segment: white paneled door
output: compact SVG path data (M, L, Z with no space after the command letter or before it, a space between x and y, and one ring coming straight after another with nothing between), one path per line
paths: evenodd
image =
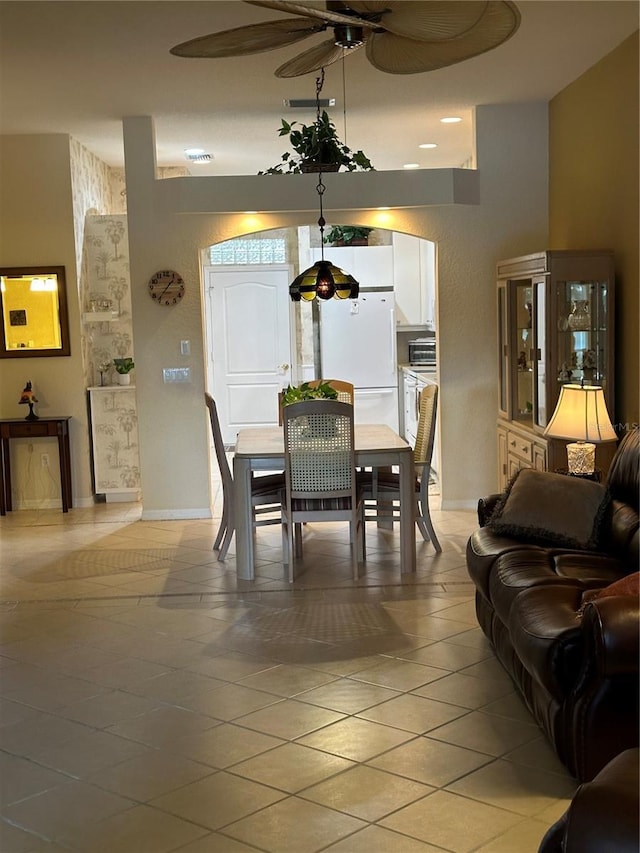
M235 444L237 432L244 427L278 425L278 392L290 382L292 351L291 303L288 290L293 274L289 265L205 267L205 281L207 296L207 323L209 359L208 372L208 386L216 400L224 443L231 446Z

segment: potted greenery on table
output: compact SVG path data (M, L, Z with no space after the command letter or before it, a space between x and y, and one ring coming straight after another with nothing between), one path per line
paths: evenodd
M288 386L282 393L282 403L283 407L291 404L306 401L335 400L339 397L337 392L327 381L312 385L307 381L298 386ZM301 433L310 438L319 438L328 437L335 434L336 424L334 415L323 413L309 414L306 421L307 425Z
M329 399L336 400L338 397L337 391L327 382L323 382L312 386L307 381L297 386L288 385L282 394L282 405L284 406L299 402L320 399Z
M295 122L290 123L283 119L278 136L288 136L293 152L285 152L277 165L258 174L276 174L314 172L320 171L320 163L323 172L338 171L343 167L348 171L368 171L374 169L369 159L361 150L353 151L339 139L335 126L324 110L313 124L306 125Z

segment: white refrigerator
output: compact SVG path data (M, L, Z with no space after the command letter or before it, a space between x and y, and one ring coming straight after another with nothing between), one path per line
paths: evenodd
M352 383L355 388L354 415L356 423L386 423L397 432L399 427L395 308L393 289L361 289L358 299L320 301L320 349L322 377L328 379L341 379Z

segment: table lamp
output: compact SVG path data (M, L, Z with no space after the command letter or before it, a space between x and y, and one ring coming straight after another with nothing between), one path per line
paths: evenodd
M551 438L567 439L572 442L567 445L568 468L569 474L592 474L595 469L595 443L600 443L618 440L608 415L602 387L571 384L562 385L556 408L543 434Z
M38 401L33 390L31 381L27 381L26 385L22 392L19 404L28 404L29 408L29 414L26 416L25 420L31 421L39 419L34 410L34 404L38 402Z

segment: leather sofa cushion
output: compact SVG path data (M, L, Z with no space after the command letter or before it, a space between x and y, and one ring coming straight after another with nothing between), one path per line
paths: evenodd
M582 549L596 549L600 543L602 525L606 515L609 499L608 491L599 483L549 472L543 472L532 469L521 469L515 474L486 526L498 535L524 539L535 544Z
M533 546L528 546L517 540L498 536L485 526L473 532L467 544L467 569L479 592L488 600L490 595L489 590L489 583L492 570L496 560L503 554L509 551L526 549L530 551L545 551L541 547Z
M571 579L580 582L583 586L602 588L617 580L628 573L626 564L610 555L593 552L583 552L568 551L554 553L554 560L555 572L558 577Z
M544 585L522 591L513 601L509 614L508 629L516 655L533 680L543 686L549 694L559 701L563 701L577 681L584 652L580 610L583 588L571 585Z
M592 589L595 593L620 577L624 572L624 566L614 558L591 552L566 552L547 549L525 547L506 552L497 558L489 577L489 592L488 597L501 621L507 625L512 601L522 590L542 585L571 586L582 591Z
M555 564L552 553L542 549L535 551L531 549L523 548L508 552L499 557L490 575L489 588L489 598L500 620L507 626L512 604L515 598L524 590L534 587L552 584L559 585L577 585L573 579L559 579L555 569Z

